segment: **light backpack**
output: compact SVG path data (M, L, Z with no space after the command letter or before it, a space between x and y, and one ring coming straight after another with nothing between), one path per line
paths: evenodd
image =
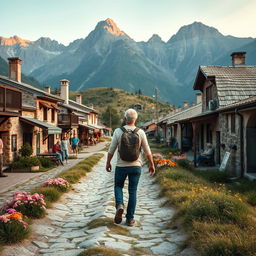
M136 160L139 158L140 152L140 144L139 133L138 135L139 128L136 127L133 131L131 130L127 130L123 127L120 128L123 132L121 139L119 150L120 158L125 161L131 162Z

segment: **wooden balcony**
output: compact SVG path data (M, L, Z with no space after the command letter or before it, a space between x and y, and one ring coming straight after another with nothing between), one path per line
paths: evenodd
M78 127L78 116L74 114L62 114L58 115L58 126L62 128L73 128Z
M13 89L8 87L5 87L0 85L0 115L8 117L9 116L19 116L21 112L22 108L22 93L18 90Z

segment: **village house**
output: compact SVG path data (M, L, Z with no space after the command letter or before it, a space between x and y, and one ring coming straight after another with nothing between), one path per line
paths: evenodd
M169 146L173 148L178 148L184 151L188 151L192 149L193 132L192 127L190 120L192 117L196 116L202 112L201 93L197 93L196 98L196 104L189 106L188 102L183 102L183 109L179 108L174 109L171 113L159 120L158 124L159 130L160 135L164 138L163 141L166 141Z
M62 99L32 86L21 82L21 59L17 58L9 58L9 77L0 76L0 137L2 138L4 145L4 165L9 164L17 155L18 151L24 143L29 143L32 147L33 151L33 155L40 153L48 152L59 137L62 129L57 126L57 114L59 110L58 103L62 102Z
M194 153L194 163L198 153L206 149L206 144L209 143L213 145L214 153L214 161L216 165L220 165L227 151L230 153L226 168L232 175L239 176L246 176L250 178L256 178L256 160L254 155L256 144L256 66L249 66L245 65L245 52L237 52L232 54L232 66L200 66L194 84L194 90L200 90L202 94L202 100L200 94L197 94L197 104L186 109L186 105L182 111L176 110L178 113L174 112L162 119L157 125L163 129L163 136L167 136L168 126L171 127L170 136L177 141L177 146L184 151L184 136L192 142L191 147Z
M227 170L234 175L239 176L244 176L253 177L256 173L256 160L253 156L256 144L256 110L255 100L256 92L256 66L247 66L245 63L245 52L236 52L231 54L232 58L232 66L200 66L194 84L194 89L201 91L203 95L202 102L202 114L196 117L191 120L194 132L194 143L195 151L204 150L206 143L212 143L215 150L215 160L216 164L220 164L226 152L231 152L227 167Z

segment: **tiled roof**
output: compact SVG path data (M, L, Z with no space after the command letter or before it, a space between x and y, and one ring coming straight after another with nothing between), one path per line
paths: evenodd
M201 71L205 78L214 77L216 83L217 91L219 102L219 106L222 107L243 100L252 96L256 96L256 66L200 66L199 71Z
M45 92L45 91L28 84L22 82L18 82L10 79L7 77L0 75L0 82L2 82L9 85L15 88L31 92L32 93L37 95L38 96L46 96L51 98L60 102L63 102L63 100L58 96Z
M256 96L251 96L253 97L250 97L240 101L234 103L220 108L217 110L220 112L232 109L239 108L245 108L249 105L250 107L251 105L256 106Z
M181 111L171 116L167 119L167 124L175 123L175 122L189 119L194 117L202 113L202 105L200 102L198 105L192 106Z
M84 111L96 113L99 114L97 113L99 112L94 109L82 104L77 103L76 101L70 100L69 99L69 104L72 106L76 107L76 108L84 110Z

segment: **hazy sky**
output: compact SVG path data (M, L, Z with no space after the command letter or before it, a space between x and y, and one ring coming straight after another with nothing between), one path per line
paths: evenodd
M1 15L0 30L0 36L8 37L17 35L25 39L35 40L42 36L49 37L58 41L66 45L78 38L85 38L89 32L93 30L98 22L107 18L111 18L116 22L120 29L127 33L130 37L137 41L147 41L154 33L160 35L164 41L167 41L172 35L176 33L181 26L189 24L195 21L200 21L207 25L215 27L224 35L232 35L242 37L252 37L256 38L256 0L22 0L0 0L0 11Z

